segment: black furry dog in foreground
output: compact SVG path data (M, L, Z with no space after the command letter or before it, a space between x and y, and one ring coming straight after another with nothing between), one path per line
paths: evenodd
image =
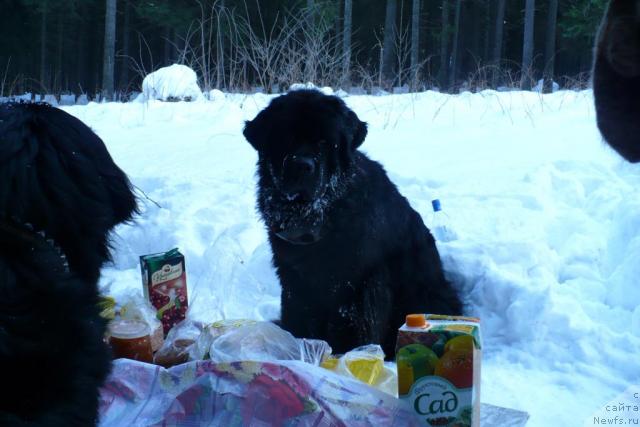
M97 282L101 266L109 259L108 236L114 226L131 218L137 208L128 178L114 163L101 140L79 120L61 110L41 104L0 104L0 376L2 384L0 394L0 426L91 426L97 423L98 389L110 371L110 353L103 341L106 323L99 315Z
M640 0L612 0L601 26L596 43L593 76L593 84L598 126L606 141L622 156L630 162L640 162Z
M325 339L338 354L360 345L377 342L382 345L387 357L393 357L396 333L406 314L417 312L461 314L461 304L450 284L445 280L438 252L433 238L420 217L389 179L382 166L357 150L367 135L367 125L337 97L325 95L316 90L297 90L277 98L253 120L246 123L244 136L258 152L258 208L267 227L275 266L282 286L281 325L296 336Z

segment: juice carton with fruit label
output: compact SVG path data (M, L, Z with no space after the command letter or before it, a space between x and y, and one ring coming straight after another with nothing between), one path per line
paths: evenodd
M144 296L150 301L152 306L157 310L157 317L162 323L165 336L173 326L185 318L188 303L186 278L185 261L184 257L176 248L168 252L141 256L140 259Z
M407 316L406 323L399 329L396 348L396 359L398 374L398 386L399 398L407 401L423 421L425 426L466 427L480 427L480 387L481 341L479 320L475 318L454 316L411 314Z

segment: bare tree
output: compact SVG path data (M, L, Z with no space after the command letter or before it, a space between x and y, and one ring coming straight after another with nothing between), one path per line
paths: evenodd
M395 56L394 48L396 36L396 22L397 0L387 0L384 30L383 44L382 59L381 63L382 67L381 73L386 82L392 84L393 74L393 67Z
M411 77L415 85L416 81L417 83L418 78L419 64L418 66L419 56L419 36L420 14L420 0L413 0L412 9L411 39Z
M105 29L104 45L103 68L102 90L103 98L112 99L114 94L114 73L115 51L116 16L116 0L106 0Z
M344 60L343 73L347 83L350 79L351 53L352 20L352 0L344 0L344 17L343 36L342 40L343 44L343 52Z
M532 86L532 72L533 60L534 36L535 0L526 0L524 34L523 45L522 68L521 89L526 90L530 90Z
M556 33L556 26L558 10L558 0L549 0L549 5L547 21L547 25L545 49L545 61L544 78L543 93L551 93L553 89L553 83L555 59Z
M494 47L493 45L492 65L494 66L492 82L495 88L498 84L498 80L499 70L501 66L502 58L503 37L506 0L498 0L496 13Z

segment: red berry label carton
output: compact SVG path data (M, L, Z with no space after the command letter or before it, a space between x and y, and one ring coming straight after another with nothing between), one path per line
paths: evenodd
M480 427L480 384L481 344L479 320L475 318L455 316L412 314L407 316L405 324L399 329L396 348L396 356L399 398L408 402L423 421L425 426L462 427Z
M141 256L140 260L144 295L157 311L157 318L162 322L164 335L177 323L185 318L188 303L186 277L185 262L184 257L177 248L168 252Z

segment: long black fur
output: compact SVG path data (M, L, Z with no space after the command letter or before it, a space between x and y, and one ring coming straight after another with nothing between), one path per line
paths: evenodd
M2 381L0 404L0 426L94 426L97 422L98 389L110 371L110 353L103 341L106 324L99 315L97 282L102 265L109 259L108 236L114 226L130 219L136 210L136 202L127 177L114 163L101 140L79 120L61 110L42 104L0 104L0 377Z
M640 0L612 0L601 26L596 42L593 75L593 85L598 127L606 140L621 156L631 162L640 162Z
M296 336L326 339L338 354L368 343L381 343L387 357L393 357L396 333L408 313L461 314L461 304L450 284L445 279L434 239L418 214L388 178L382 166L357 150L365 139L367 128L341 99L312 90L300 90L278 97L252 121L246 123L244 135L258 152L258 208L267 226L274 264L282 286L281 325ZM320 189L310 201L300 200L282 194L283 182L280 167L285 157L298 152L311 153L318 163L319 175L315 181ZM277 234L287 228L315 229L320 239L310 244L294 244Z

